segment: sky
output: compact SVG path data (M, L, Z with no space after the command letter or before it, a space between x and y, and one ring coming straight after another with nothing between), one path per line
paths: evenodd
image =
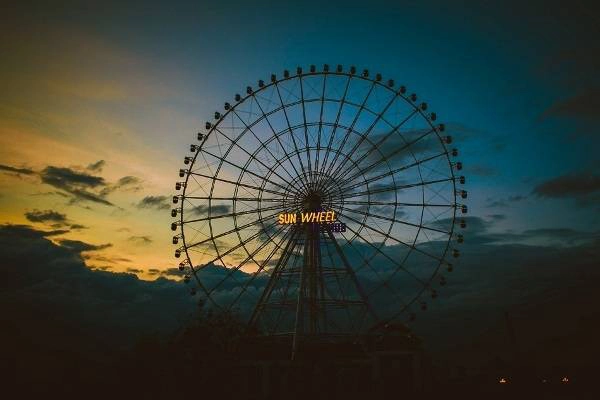
M598 279L590 265L596 260L600 225L599 100L600 96L599 20L586 2L454 2L227 2L128 3L110 2L10 5L2 12L0 86L0 223L8 236L33 238L54 250L71 252L87 269L113 273L116 281L131 273L137 285L170 284L161 278L179 279L171 243L169 205L179 170L197 131L238 92L273 73L301 66L329 64L369 68L414 90L448 127L460 152L468 182L471 233L466 232L465 270L456 283L469 290L450 299L438 315L457 306L465 314L474 301L484 304L506 298L492 309L499 314L509 306L540 301L550 289L562 300L561 283L583 284L582 274ZM494 323L493 317L483 324L473 316L479 330ZM555 266L540 271L538 261ZM510 263L507 274L497 271ZM516 281L529 284L517 290Z

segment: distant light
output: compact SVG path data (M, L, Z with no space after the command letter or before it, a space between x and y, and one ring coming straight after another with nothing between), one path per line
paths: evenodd
M567 376L563 376L565 377L562 377L561 381L564 385L565 384L569 383L569 378Z
M508 379L507 379L503 377L501 377L498 382L500 383L498 384L507 384L509 383Z

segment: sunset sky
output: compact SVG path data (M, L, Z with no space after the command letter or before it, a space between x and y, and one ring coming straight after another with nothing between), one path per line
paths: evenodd
M586 15L575 7L564 11L582 19L577 23L567 15L538 14L536 7L509 10L496 5L483 14L474 7L457 13L442 4L371 4L367 10L351 5L342 15L335 4L294 5L226 2L222 4L183 4L175 6L121 6L117 4L38 6L29 11L14 5L4 16L2 46L0 120L0 222L32 225L38 228L68 230L52 240L78 240L104 248L86 253L88 265L118 271L139 271L140 276L151 280L148 270L172 267L168 204L159 196L170 196L188 144L209 116L243 87L284 68L325 63L373 68L415 90L453 131L469 176L470 210L483 219L496 215L493 230L500 233L539 229L570 229L589 233L599 228L598 189L597 124L598 89L597 61L587 47L595 43L587 37ZM536 239L564 242L550 235Z
M597 17L580 2L528 2L510 6L501 1L457 7L444 2L300 2L227 1L222 2L172 2L156 5L145 2L125 6L118 2L67 2L4 6L2 13L0 86L0 222L9 233L10 225L28 226L29 232L40 231L59 248L81 254L87 268L133 273L143 280L180 277L169 272L177 263L172 251L169 209L178 170L203 124L237 93L274 73L300 66L331 64L367 68L414 90L444 122L455 139L468 178L470 230L466 232L465 269L457 284L474 290L459 298L460 287L451 288L448 309L510 298L509 304L528 303L518 296L532 291L513 282L539 284L540 292L560 286L569 259L589 273L600 235L600 171L599 144L600 54ZM585 286L587 277L566 271ZM511 266L510 282L501 268ZM557 268L541 271L535 268L552 264ZM479 293L468 282L480 283Z

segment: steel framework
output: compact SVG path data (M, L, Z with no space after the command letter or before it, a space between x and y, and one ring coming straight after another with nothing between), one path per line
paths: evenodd
M456 173L463 165L453 160L459 152L447 146L453 139L445 134L445 125L437 123L435 113L427 113L427 103L418 103L416 94L407 94L407 89L366 70L358 74L355 67L330 69L326 64L321 70L311 65L308 72L299 67L294 75L286 70L281 78L273 74L269 82L259 81L256 88L247 87L245 95L236 94L234 103L225 102L223 112L214 112L214 122L207 122L180 171L172 213L176 257L184 257L179 267L193 294L199 293L208 307L237 310L248 319L249 324L268 335L292 335L295 341L308 337L360 334L386 321L415 319L415 310L428 308L423 296L437 297L437 288L447 282L442 267L451 272L450 254L457 258L460 252L451 245L464 239L455 230L456 221L464 229L466 222L456 216L467 212L467 206L459 202L468 192L458 188L466 179ZM276 216L281 213L297 213L330 209L345 226L345 232L333 232L331 225L311 223L279 225Z

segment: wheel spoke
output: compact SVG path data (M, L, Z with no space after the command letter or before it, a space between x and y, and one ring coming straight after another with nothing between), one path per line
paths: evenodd
M308 187L308 183L304 179L306 173L302 159L299 154L300 153L297 144L290 122L283 100L279 86L276 82L275 87L281 104L284 115L292 141L294 145L295 153L296 154L301 167L302 173L299 177L305 187Z
M379 193L383 193L405 189L429 185L439 183L453 181L456 179L453 177L446 178L430 181L421 182L403 185L393 186L363 191L358 192L348 193L342 191L343 197L348 198L361 196L366 195L371 195Z
M353 132L357 121L358 121L361 114L365 107L366 103L368 100L376 85L376 81L373 81L366 96L364 98L349 128L348 129L348 133L344 135L342 142L338 148L339 151L335 153L334 159L330 163L326 171L326 175L328 175L334 178L332 171L339 157L339 154L343 152L343 148L344 148L347 141L350 136L350 132ZM351 152L346 154L352 154Z
M270 121L267 113L265 113L260 103L256 97L254 92L251 94L256 98L256 103L264 116L265 120L269 126L273 136L285 154L286 160L291 158L285 147L281 141L278 134L273 127L271 121ZM301 175L297 169L295 164L290 162L290 164L297 176ZM287 169L283 168L288 174L293 181L294 179ZM286 106L281 106L284 107Z
M383 232L367 224L362 225L362 226L394 241L404 246L429 257L439 262L443 262L443 259L424 251L424 250L418 248L414 245L412 245ZM377 247L374 246L362 236L347 225L347 229L351 230L354 233L360 238L371 245L373 247ZM344 213L344 217L352 221L360 224L360 222ZM387 258L391 260L385 253L381 252ZM416 280L417 279L415 275Z
M263 222L268 218L273 218L279 213L274 213L259 219L255 220L238 227L216 235L210 237L210 238L188 245L186 245L186 249L198 246L228 235L234 233L239 230L244 229Z
M196 172L190 172L189 175L202 177L216 181L227 183L237 186L253 189L258 191L262 191L276 195L282 196L286 196L286 193L282 192L279 192L256 186L233 181L222 178L218 178L214 176L207 175Z
M330 152L332 151L332 146L333 142L337 129L339 125L339 122L348 91L352 79L352 75L349 75L346 82L343 95L340 101L339 100L339 105L336 117L334 124L333 123L334 128L331 132L324 158L321 168L320 174L322 175L327 164Z
M229 161L223 158L222 162L232 166L242 171L242 174L247 173L260 179L284 190L288 190L288 187L282 185L274 181L268 179L264 176L253 172L247 169ZM200 150L204 153L208 154L213 157L219 157L205 150ZM286 181L285 181L288 185L292 184ZM257 160L256 158L253 159Z
M345 180L340 183L340 186L343 186L346 190L350 190L364 185L372 183L377 181L394 175L400 172L405 171L423 164L429 161L431 161L447 154L447 152L443 152L434 156L429 157L401 167L395 169L379 175L366 179L359 183L349 186L344 186L345 183L350 181Z

